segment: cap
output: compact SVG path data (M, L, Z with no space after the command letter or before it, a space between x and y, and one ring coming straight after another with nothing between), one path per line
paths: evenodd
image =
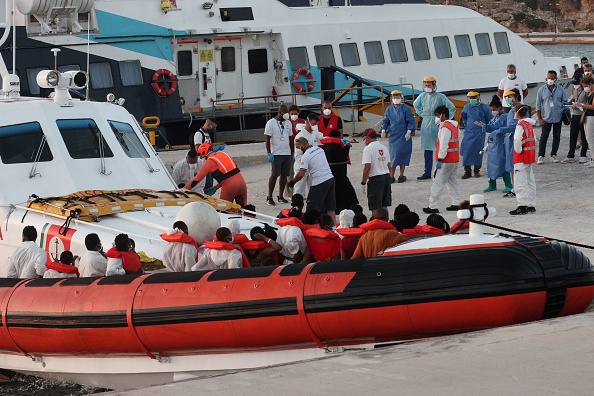
M364 131L364 138L368 138L375 139L378 137L377 133L373 128L369 128Z
M503 96L505 97L508 96L515 95L515 92L511 90L509 90L505 92Z
M467 93L467 97L475 97L480 95L479 92L474 91L470 91Z
M393 90L391 93L391 95L402 95L402 91L398 90Z
M423 82L436 82L436 79L434 77L430 76L426 76L423 80Z

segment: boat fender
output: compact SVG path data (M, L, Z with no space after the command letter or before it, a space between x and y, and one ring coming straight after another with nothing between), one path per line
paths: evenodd
M296 70L293 76L293 86L296 92L300 93L307 92L312 92L314 87L315 82L312 74L307 68L303 68L303 67ZM303 88L298 80L300 74L305 75L309 81L307 88Z
M170 71L166 69L159 69L153 74L151 83L152 87L157 94L162 97L172 96L177 87L177 77Z

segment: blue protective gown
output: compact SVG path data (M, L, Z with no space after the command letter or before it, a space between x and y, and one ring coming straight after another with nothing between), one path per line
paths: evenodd
M513 145L514 132L518 122L518 120L514 118L515 114L513 110L507 114L507 121L506 126L500 127L500 134L504 135L505 159L505 171L511 173L513 172L513 156L514 152Z
M469 104L465 105L462 112L462 119L465 127L464 134L460 147L460 153L463 158L462 166L482 166L483 154L480 154L485 144L485 130L481 127L474 124L475 120L488 124L492 116L490 108L485 103L480 103L474 107Z
M490 134L488 140L487 176L493 181L502 176L506 170L505 133L501 133L500 128L507 126L507 114L502 114L492 118L489 124L485 125L485 131Z
M392 105L386 109L381 125L380 130L387 130L389 141L390 161L392 166L397 166L402 165L409 166L412 150L412 138L407 141L405 137L407 130L414 132L416 128L416 121L409 107L402 104L398 106Z
M443 94L436 92L432 94L422 92L415 100L413 104L416 114L422 117L421 132L421 150L435 150L436 141L439 128L435 123L435 116L434 112L437 107L444 104L448 109L450 114L450 119L454 118L456 109L453 103Z

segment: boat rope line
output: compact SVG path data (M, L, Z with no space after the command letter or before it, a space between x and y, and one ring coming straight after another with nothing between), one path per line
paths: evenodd
M44 150L47 139L45 134L43 134L42 137L40 144L35 154L34 162L30 171L29 176L30 179L36 177L37 175L42 176L41 174L37 172L37 167L39 163Z

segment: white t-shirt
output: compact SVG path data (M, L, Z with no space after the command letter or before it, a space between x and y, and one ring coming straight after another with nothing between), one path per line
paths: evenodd
M212 143L209 133L200 128L195 134L194 137L194 145L197 146L201 145L203 143L208 142Z
M500 81L498 89L503 90L504 93L515 88L519 90L521 97L521 101L523 104L523 90L527 89L527 85L525 81L516 75L516 78L512 80L507 77L504 78ZM503 107L510 107L506 100L502 100Z
M389 174L388 164L389 162L389 152L387 148L377 141L373 141L363 149L362 164L371 164L371 168L370 170L369 177L371 177L385 174Z
M96 251L87 251L82 257L78 265L79 271L81 277L92 277L105 276L106 271L107 267L107 258L100 253Z
M301 169L305 170L309 173L312 187L318 185L332 178L333 177L325 155L325 151L319 147L309 147L303 155L301 159Z
M290 142L289 138L292 136L292 125L290 121L278 121L275 117L266 123L264 135L271 137L271 153L274 155L291 155Z

